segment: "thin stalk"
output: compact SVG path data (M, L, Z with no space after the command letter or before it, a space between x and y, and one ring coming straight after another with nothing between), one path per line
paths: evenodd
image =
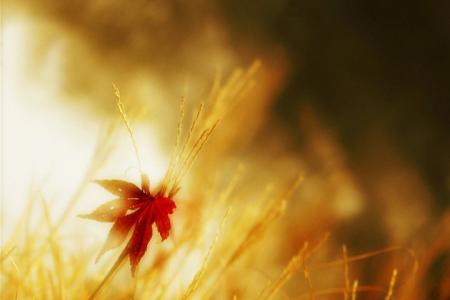
M128 254L128 246L124 248L124 249L115 263L101 282L90 296L88 299L91 300L95 299L98 294L100 293L103 288L114 276L120 268L125 260Z

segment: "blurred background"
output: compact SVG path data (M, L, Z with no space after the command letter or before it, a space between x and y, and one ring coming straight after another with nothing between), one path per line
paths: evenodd
M261 63L261 75L255 81L255 92L245 100L245 112L234 129L245 131L228 156L242 160L255 160L261 171L257 176L275 180L287 178L298 170L304 173L305 180L298 197L287 214L283 230L295 238L292 246L285 246L285 257L291 255L305 237L330 230L336 245L344 243L354 252L363 252L394 245L413 248L420 255L430 252L429 247L436 247L423 273L426 278L424 299L443 299L450 295L448 279L445 289L442 283L448 274L449 255L448 240L441 241L447 232L450 203L450 88L448 72L450 68L450 3L446 1L301 1L279 0L247 1L210 1L114 0L71 1L65 0L17 1L4 0L2 12L2 72L4 155L2 167L4 171L3 227L6 231L24 205L18 199L26 198L28 185L45 182L43 190L54 198L75 191L94 147L100 125L117 117L111 83L117 84L126 100L146 109L146 133L137 133L152 178L162 178L170 154L176 123L180 95L193 101L205 94L217 76L227 77L235 68L248 66L257 58ZM119 147L114 166L102 170L100 174L108 177L137 175L129 149L127 140ZM362 277L370 280L378 276L367 271ZM65 206L62 202L55 201L54 207Z

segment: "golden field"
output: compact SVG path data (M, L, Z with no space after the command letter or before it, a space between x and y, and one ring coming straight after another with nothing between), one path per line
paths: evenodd
M185 1L137 1L130 4L123 1L45 1L37 3L2 1L2 130L1 299L131 299L448 299L450 295L450 211L445 203L437 213L434 204L439 200L417 165L405 158L383 131L371 131L363 138L362 157L356 157L315 103L307 101L281 107L277 103L293 73L295 56L281 46L241 35L227 23L218 1L193 3ZM148 174L152 193L162 189L172 174L179 189L173 197L177 207L170 216L171 232L164 242L155 228L146 252L133 278L128 259L105 281L126 243L108 252L96 263L96 257L107 237L111 225L78 218L114 197L93 182L99 179L119 179L141 185L141 174Z

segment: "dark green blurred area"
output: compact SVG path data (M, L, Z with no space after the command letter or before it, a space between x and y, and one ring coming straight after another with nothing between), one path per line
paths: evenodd
M436 200L433 207L436 214L449 205L450 135L450 81L450 1L360 1L356 0L330 1L278 1L274 0L254 1L241 1L231 0L222 3L228 21L235 30L253 39L283 47L288 53L290 72L286 86L277 103L276 117L283 120L301 145L298 127L299 109L306 104L311 105L335 132L351 158L350 165L358 174L358 167L363 164L370 147L376 147L377 141L370 141L371 137L380 135L394 145L395 151L416 168Z

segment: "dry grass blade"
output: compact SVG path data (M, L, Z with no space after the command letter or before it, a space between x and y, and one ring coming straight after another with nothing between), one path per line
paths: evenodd
M113 86L117 100L117 106L119 110L120 114L130 136L135 153L141 175L144 174L138 146L134 133L134 132L130 124L129 120L125 111L125 108L123 103L121 99L120 91L119 90L115 84L113 84Z
M55 280L49 272L50 279L51 277L52 288L54 295L58 295L55 297L59 299L64 299L64 288L65 284L64 279L65 279L61 254L62 253L61 248L57 241L56 234L58 233L53 230L52 223L48 206L43 196L41 194L41 200L44 216L45 222L49 233L48 240L52 255L54 264L54 268ZM54 283L56 279L57 283Z
M279 198L274 200L267 208L266 213L262 214L258 221L252 226L242 241L233 253L228 261L225 265L225 268L227 268L237 260L257 239L257 238L261 236L272 222L282 214L286 207L287 202L303 180L303 176L298 176L297 178L284 194Z
M182 147L179 147L180 138L182 134L182 130L185 112L184 105L184 98L182 98L180 105L180 115L178 123L177 132L176 145L167 171L163 181L162 193L167 196L176 194L179 189L180 182L189 170L196 159L200 151L205 145L218 123L218 120L212 126L204 128L200 133L197 138L193 139L194 134L199 126L201 116L204 109L204 104L201 103L194 117Z
M394 269L393 271L389 285L389 288L387 294L385 298L385 300L389 300L392 299L393 294L395 285L398 272L397 269Z
M183 129L183 124L185 113L185 100L183 96L180 101L179 110L179 115L176 136L176 141L167 171L163 180L163 184L162 193L166 195L166 190L169 189L172 184L172 178L180 159L180 157L184 150L187 140L181 148L179 147L182 133Z
M355 280L352 287L352 298L350 299L355 300L356 300L357 293L358 287L358 280Z
M355 280L352 285L351 292L350 296L351 296L350 300L356 300L357 293L366 292L370 292L383 293L384 290L383 287L367 285L365 286L360 286L358 282L358 280ZM322 298L323 296L327 296L336 295L344 293L345 289L345 288L341 288L337 287L339 288L329 288L315 291L315 298ZM309 293L294 297L289 298L291 299L303 299L310 298L310 293Z
M309 292L309 297L310 299L314 299L315 297L315 291L312 282L310 274L304 261L303 260L302 269L303 267L303 272L306 283L307 281Z
M362 260L384 254L397 251L404 251L412 258L413 262L411 277L417 272L419 264L418 265L418 260L413 250L404 247L392 246L393 247L388 247L380 250L372 251L358 255L347 257L346 262L348 263ZM316 266L312 269L319 270L345 264L345 260L341 259L340 260L336 260L328 263L324 263Z
M267 209L265 213L261 214L257 221L253 224L236 248L228 258L217 271L218 274L214 280L212 287L209 290L208 294L211 294L221 279L232 265L257 241L259 237L261 237L272 222L282 214L286 206L287 202L303 180L303 176L298 176L296 180L291 185L281 197L274 199Z
M350 290L350 284L349 271L349 267L347 259L347 248L344 244L342 247L343 260L344 264L344 275L345 285L344 296L344 300L347 300Z
M211 136L213 132L219 123L221 121L219 120L209 128L205 129L197 140L192 147L191 150L186 157L183 165L179 168L179 172L175 178L175 186L178 186L181 180L186 174L192 166L196 159L198 155L205 145Z
M127 248L125 248L112 267L108 272L89 297L89 300L91 300L95 299L106 285L114 276L123 264L124 263L127 256Z
M273 299L277 293L282 287L292 276L301 266L303 263L304 257L308 247L308 242L305 242L303 246L297 254L293 257L288 264L284 269L282 273L277 280L275 280L265 291L264 290L260 299Z
M14 247L12 247L7 250L3 250L3 249L1 250L0 263L3 263L5 259L7 259L10 255L15 249L16 247L12 246Z
M209 260L212 252L219 239L220 234L225 224L226 219L231 209L230 207L226 212L224 217L223 218L219 228L210 247L209 248L207 253L204 259L200 269L195 275L193 279L186 292L182 298L184 300L190 299L193 294L201 282L205 273L206 269L208 266Z

